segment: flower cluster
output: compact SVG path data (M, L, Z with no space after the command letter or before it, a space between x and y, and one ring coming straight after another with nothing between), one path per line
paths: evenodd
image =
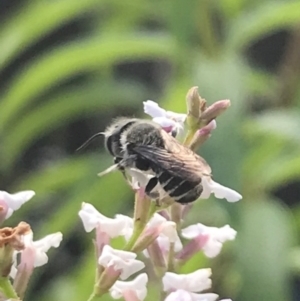
M214 301L219 298L218 294L205 292L211 288L211 269L207 268L198 269L188 274L180 273L182 266L197 253L201 252L207 257L211 258L217 256L221 251L224 243L235 239L237 232L228 225L219 228L207 226L200 223L181 228L181 224L191 206L175 203L170 196L165 196L161 203L151 199L145 192L146 185L152 176L138 169L130 169L129 173L132 181L130 184L135 192L135 208L133 218L117 213L113 219L102 215L92 204L83 203L78 214L86 232L95 231L95 247L97 259L96 264L97 268L94 289L88 301L98 300L103 294L109 293L113 299L123 298L127 301L143 301L147 295L148 277L145 263L142 259L149 261L157 278L161 283L161 300L168 301ZM57 248L63 239L60 232L48 235L40 240L34 241L30 225L21 221L15 228L7 227L0 229L0 298L7 300L22 300L34 268L44 265L48 262L47 251L52 247ZM144 102L144 111L157 123L161 126L163 135L170 139L169 134L176 137L179 132L183 133L187 124L187 131L183 145L193 151L207 140L216 126L215 118L228 108L230 104L229 100L221 100L207 107L206 101L199 96L195 86L187 93L187 115L164 110L156 103L150 100ZM229 202L235 202L243 198L239 193L212 180L210 173L203 173L201 181L202 189L199 199L208 199L212 193L218 199L225 199ZM24 191L14 194L10 194L4 191L0 191L0 221L3 222L36 194L32 191ZM118 237L124 237L124 248L114 248L114 239ZM232 301L227 299L222 301Z
M135 209L133 218L118 213L114 218L109 218L98 212L94 206L83 202L79 215L87 232L96 231L95 245L97 257L97 274L94 289L89 301L95 300L104 294L109 293L115 299L123 298L128 301L144 300L147 294L148 277L145 271L129 281L129 277L144 269L145 265L141 258L149 260L158 279L162 284L161 298L167 301L213 301L218 299L218 294L203 292L211 288L211 271L208 267L200 269L188 274L180 274L180 268L192 257L199 252L210 258L217 256L221 251L223 244L227 241L234 240L237 232L228 225L219 228L206 226L199 223L181 229L181 223L191 205L183 205L175 203L171 199L159 204L144 193L145 184L149 179L146 174L141 176L141 171L135 170L130 174L133 183L140 184L133 187L136 192L135 199ZM216 127L216 117L228 108L231 103L227 100L219 101L207 107L206 102L197 94L197 88L192 88L187 95L187 115L164 110L156 103L150 100L144 102L144 111L169 134L175 137L180 132L184 132L184 124L188 127L183 145L194 150L206 141ZM240 194L233 190L213 181L210 174L204 174L201 182L203 190L199 199L207 199L212 193L216 198L225 199L230 202L235 202L243 198ZM113 239L119 236L123 237L125 245L120 249L113 248Z
M42 266L48 262L48 257L46 253L52 246L56 248L59 246L62 239L62 235L60 232L48 235L40 240L33 241L33 233L30 227L30 225L24 222L21 222L14 228L7 227L0 229L0 291L6 298L23 299L28 283L35 267ZM4 191L0 191L0 218L2 222L11 216L15 210L19 209L23 204L31 199L36 194L32 191L24 191L13 194Z

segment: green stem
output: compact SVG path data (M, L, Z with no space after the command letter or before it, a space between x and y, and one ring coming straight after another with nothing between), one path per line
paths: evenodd
M183 143L184 146L188 146L192 140L198 128L196 129L192 129L194 130L189 129Z
M124 248L125 251L129 251L131 250L138 239L143 231L146 225L146 223L142 223L136 222L134 226L134 228L133 233L131 237Z
M19 298L13 287L11 283L7 277L0 277L0 290L8 299L10 298L15 299L19 299Z
M87 301L96 301L101 299L101 296L98 295L94 293L93 292Z
M139 219L135 219L134 228L133 233L131 237L124 248L125 251L130 251L134 246L141 234L145 228L148 222L152 217L157 210L157 206L156 206L155 202L151 201L149 209L147 218L145 220Z
M175 245L174 243L170 243L170 247L169 251L168 258L167 270L170 272L175 272Z

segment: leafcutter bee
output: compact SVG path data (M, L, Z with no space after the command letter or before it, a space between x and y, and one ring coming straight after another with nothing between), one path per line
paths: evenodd
M132 118L118 118L102 133L105 137L105 146L107 150L114 158L115 164L100 174L103 175L114 170L119 170L126 176L127 174L138 179L140 186L145 187L145 193L152 198L161 199L167 196L171 197L175 201L183 204L192 202L199 198L203 190L201 182L203 176L210 176L211 170L209 166L204 159L188 148L179 143L173 136L163 130L160 125L150 121Z

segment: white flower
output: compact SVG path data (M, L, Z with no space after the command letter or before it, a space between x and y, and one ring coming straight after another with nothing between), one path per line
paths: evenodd
M206 199L211 195L209 194L214 193L215 197L220 199L225 198L229 202L234 202L238 201L243 198L242 197L239 193L231 189L221 185L213 181L211 178L204 176L202 179L203 191L200 196L201 199Z
M161 215L157 213L156 212L147 225L147 228L155 228L159 227L161 229L160 234L161 235L169 240L169 242L174 243L179 239L176 228L176 223L172 222L173 221L168 221Z
M42 266L48 262L48 257L46 253L51 247L58 248L63 238L63 234L59 232L48 235L41 239L36 241L33 241L33 233L32 231L25 235L24 234L24 238L25 250L21 251L23 252L27 249L33 249L35 254L34 259L34 267Z
M200 236L208 236L207 242L205 244L202 248L204 254L208 257L213 257L217 256L220 252L222 248L222 244L228 240L234 240L237 232L228 225L226 225L220 228L214 227L209 227L199 223L198 224L192 225L182 230L182 236L188 239L194 239Z
M23 191L13 194L9 194L8 192L4 191L0 191L0 205L6 205L7 207L6 216L5 214L5 219L9 218L15 210L19 209L24 203L28 201L35 195L34 191L29 190L27 191Z
M17 253L21 253L21 259L19 264L18 269L24 269L32 272L33 268L41 266L48 262L48 257L46 253L51 247L58 248L63 238L62 233L59 232L48 235L41 239L33 242L33 232L31 231L23 236L23 240L25 248L19 252L14 252L14 258L15 260L10 275L13 279L15 276L17 271L16 268L17 263L16 260L17 256L16 255Z
M114 249L108 245L105 245L103 249L102 253L98 260L99 264L105 267L113 267L116 271L121 269L121 273L120 277L123 281L129 277L133 274L142 269L146 265L141 261L134 259L138 256L135 253L126 251L118 250Z
M119 214L113 219L105 216L100 213L96 209L93 205L87 203L83 203L80 212L79 210L79 215L82 220L84 227L86 232L91 232L94 228L100 227L100 230L105 233L112 238L119 236L126 235L128 228L128 221L129 217Z
M144 108L144 112L152 117L154 122L155 122L162 126L167 132L171 132L174 130L178 130L183 129L183 126L187 115L185 114L181 114L170 111L167 111L163 109L155 102L151 100L146 100L148 101L143 102Z
M147 185L150 179L154 177L154 175L148 174L137 169L133 168L129 168L128 167L127 172L131 177L131 187L135 190L139 189L140 188L145 188Z
M147 225L147 229L152 229L156 228L159 229L160 234L157 238L157 243L158 241L159 246L163 253L167 253L168 252L170 247L170 243L174 243L175 244L175 248L174 249L176 253L182 249L182 244L177 232L176 225L177 224L171 221L167 221L164 217L157 213L154 214L154 215ZM143 253L146 257L150 257L146 249Z
M167 272L162 279L163 283L163 290L166 292L174 290L178 290L180 289L185 290L189 292L198 292L202 291L211 287L211 279L209 278L211 275L211 269L200 269L188 274L178 274L170 272Z
M135 292L137 297L140 301L144 300L147 294L147 290L146 286L148 281L148 277L146 273L139 274L134 280L130 281L116 281L114 285L111 287L110 292L111 296L115 299L119 299L123 296L123 292L127 290L130 290Z
M201 294L193 293L180 289L169 294L165 300L163 301L215 301L218 297L218 295L213 293L209 293Z

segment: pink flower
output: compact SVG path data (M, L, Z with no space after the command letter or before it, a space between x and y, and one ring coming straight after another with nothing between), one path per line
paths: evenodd
M129 228L131 228L133 223L131 218L123 215L119 214L114 218L109 218L99 213L93 205L87 203L83 203L81 209L78 213L83 223L86 232L90 232L94 229L96 229L96 241L97 255L100 256L105 245L109 244L111 238L128 235Z
M217 256L220 252L222 248L223 243L229 240L234 240L237 232L228 225L220 228L206 226L200 223L192 225L182 230L182 236L188 239L192 239L200 241L202 237L205 238L204 243L201 247L204 253L208 257L213 257Z
M59 232L48 235L41 239L37 241L33 241L33 232L31 231L23 236L23 241L25 246L24 250L15 253L15 260L17 253L21 253L21 260L19 265L17 269L15 268L16 264L16 259L10 275L13 279L17 274L24 272L23 269L32 274L34 267L38 267L43 265L48 262L48 257L46 253L51 247L57 248L60 244L62 240L62 233Z
M157 213L156 213L147 225L147 228L145 232L145 236L148 233L152 233L153 236L155 234L159 246L161 250L164 255L168 252L170 247L170 243L174 243L175 245L175 252L179 252L182 248L182 244L177 232L176 225L175 223L171 221L167 221L164 217ZM149 255L147 251L145 249L144 254L147 258ZM152 231L155 229L157 231Z
M111 287L110 292L111 296L115 299L123 298L121 297L123 296L127 301L126 296L129 291L135 296L137 301L138 300L143 301L145 298L147 294L147 288L146 286L148 281L148 277L146 273L139 274L134 280L130 281L116 281L116 283Z
M152 117L154 122L158 123L163 128L168 132L171 132L183 129L183 126L187 115L185 114L176 113L171 111L167 111L163 109L155 102L151 100L146 100L148 101L143 102L144 106L144 112Z
M102 253L99 258L98 263L106 268L112 268L115 272L120 271L120 277L123 281L133 274L142 269L145 265L142 261L136 260L137 254L131 252L119 250L114 249L108 245L105 245Z

